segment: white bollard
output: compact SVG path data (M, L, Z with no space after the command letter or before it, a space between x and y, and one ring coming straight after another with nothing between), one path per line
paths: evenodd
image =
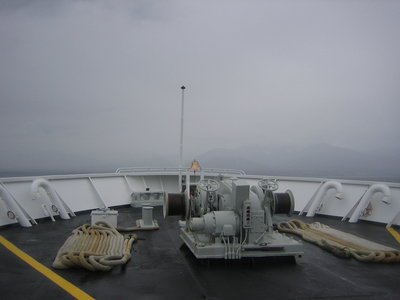
M143 206L142 209L142 215L143 225L146 226L152 226L153 224L153 217L152 210L153 212L153 207L147 206Z

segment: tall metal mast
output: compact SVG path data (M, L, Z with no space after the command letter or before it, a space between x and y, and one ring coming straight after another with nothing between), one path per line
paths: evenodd
M181 86L182 95L181 98L181 117L180 136L180 156L179 169L180 167L179 176L179 192L183 191L182 190L182 178L183 158L183 136L184 116L184 92L186 88L185 86Z

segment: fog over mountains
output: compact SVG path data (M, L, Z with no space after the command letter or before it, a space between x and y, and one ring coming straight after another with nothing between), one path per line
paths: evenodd
M258 174L292 176L329 177L336 177L350 179L355 179L391 181L400 181L400 149L385 149L366 152L358 151L334 146L324 143L302 147L277 146L261 147L241 147L233 150L221 149L216 149L203 154L198 157L203 167L215 167L236 168L245 170L249 174Z
M184 157L186 166L196 158L205 167L239 168L249 173L295 176L316 176L400 181L400 120L398 116L400 109L400 34L400 1L180 1L78 0L70 1L30 0L0 1L0 177L32 175L113 172L120 166L178 166L181 110L184 105ZM182 84L186 88L182 105Z
M193 159L198 160L203 168L226 168L243 170L248 174L262 174L276 176L298 176L335 178L400 182L400 149L383 149L372 151L359 151L330 145L326 143L321 143L303 147L287 146L245 146L233 149L217 149L211 150L194 157L187 157L191 154L186 154L185 166L189 166ZM110 155L107 160L100 159L94 154L85 153L80 156L69 157L69 162L66 166L61 153L44 153L36 157L36 162L45 161L47 168L23 168L21 163L20 168L9 171L3 169L0 173L0 177L60 174L106 172L114 172L118 167L129 166L141 167L146 166L154 167L177 166L178 155L172 156L149 153L136 154L132 153L128 159L128 154L119 157Z

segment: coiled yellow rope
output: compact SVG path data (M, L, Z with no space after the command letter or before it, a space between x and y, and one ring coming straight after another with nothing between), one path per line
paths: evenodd
M315 244L337 256L346 258L353 257L359 261L370 262L377 262L396 263L400 262L400 251L393 248L387 247L348 233L337 230L318 222L307 224L299 220L294 219L287 222L282 222L278 224L279 231L284 232L293 233L300 236L305 240Z
M63 269L75 267L81 267L91 271L107 271L113 268L113 266L124 264L131 258L131 254L132 246L137 238L135 234L122 235L112 226L105 222L98 222L93 226L86 224L74 229L71 235L59 250L52 266L57 269Z

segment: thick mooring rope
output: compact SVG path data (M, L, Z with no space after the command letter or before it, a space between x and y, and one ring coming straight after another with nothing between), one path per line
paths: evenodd
M125 264L131 257L132 244L137 240L136 235L131 234L125 235L120 234L114 227L105 222L98 222L93 226L86 224L79 227L73 230L71 235L59 250L52 266L57 269L63 269L77 267L81 267L91 271L107 271L118 265Z
M400 251L356 236L351 234L334 229L318 222L307 224L299 220L294 219L287 222L282 222L278 224L278 231L292 233L298 235L307 241L316 244L337 256L347 258L353 257L359 261L368 262L382 262L391 263L400 262Z

